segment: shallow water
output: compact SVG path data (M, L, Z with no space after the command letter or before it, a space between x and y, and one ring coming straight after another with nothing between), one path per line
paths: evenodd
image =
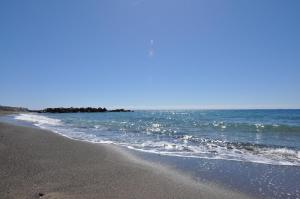
M166 165L187 174L197 181L216 184L231 190L244 193L254 198L275 199L300 199L300 187L299 183L300 175L300 167L264 164L256 163L225 160L202 159L188 158L181 158L169 156L162 156L155 154L136 152L134 154L144 159L161 164Z

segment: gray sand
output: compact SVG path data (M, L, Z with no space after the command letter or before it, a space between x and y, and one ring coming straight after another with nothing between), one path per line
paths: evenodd
M22 127L1 123L0 125L0 198L93 198L200 198L247 198L246 196L219 188L215 186L196 183L187 177L161 166L152 164L138 159L114 146L101 144L93 144L69 139L51 132L34 128ZM44 196L39 197L39 193Z

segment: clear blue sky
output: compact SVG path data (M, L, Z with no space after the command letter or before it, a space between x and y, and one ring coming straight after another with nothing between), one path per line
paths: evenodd
M108 0L104 1L98 0L0 0L0 104L36 108L59 106L89 106L155 108L300 108L300 0Z

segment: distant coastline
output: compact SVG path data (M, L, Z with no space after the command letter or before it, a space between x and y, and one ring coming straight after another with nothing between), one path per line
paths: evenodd
M3 113L7 113L26 112L45 113L86 113L105 112L133 112L132 110L122 109L124 108L117 109L107 110L109 109L98 107L99 108L87 107L79 107L81 108L73 107L67 108L63 107L53 108L47 108L40 110L31 110L27 108L21 107L20 107L1 106L0 107L0 112Z
M26 112L30 111L26 108L20 107L1 106L0 104L0 115L14 114L15 113Z

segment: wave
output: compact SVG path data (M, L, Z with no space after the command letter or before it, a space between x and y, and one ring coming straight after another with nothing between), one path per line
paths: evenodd
M110 144L114 143L111 141L106 139L102 139L93 134L85 132L79 130L79 128L68 128L65 123L58 119L51 118L46 116L34 114L19 114L14 117L14 119L29 122L33 125L41 128L50 130L55 133L59 134L63 136L74 140L78 140L96 143L101 143ZM94 128L100 129L100 125Z
M141 151L155 153L162 155L185 157L197 158L214 159L221 159L239 161L251 162L276 165L281 165L300 166L300 150L283 147L281 148L275 148L268 146L264 145L260 145L239 143L229 143L219 140L208 140L205 142L200 143L197 145L189 145L185 142L181 143L174 143L166 141L147 141L140 144L131 144L127 147Z
M34 124L35 126L39 126L48 125L53 126L62 125L62 124L61 120L57 119L50 118L45 116L33 114L20 114L16 116L15 117L16 120L20 120L30 122Z

